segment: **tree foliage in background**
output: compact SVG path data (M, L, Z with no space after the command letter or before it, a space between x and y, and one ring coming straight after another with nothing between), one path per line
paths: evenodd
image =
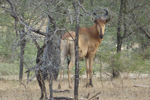
M119 75L119 72L139 72L147 70L149 65L147 63L144 59L142 55L147 55L145 59L149 60L149 53L148 51L150 47L149 46L149 41L150 37L149 32L149 28L150 20L147 15L148 15L150 11L149 8L150 2L145 0L139 0L134 2L132 1L126 0L116 1L118 0L113 1L111 0L110 2L104 1L103 0L101 4L105 5L109 5L109 10L110 8L113 17L113 21L112 22L108 28L108 32L106 27L106 29L105 35L106 34L104 39L109 40L111 41L105 41L103 40L104 45L103 43L100 47L100 60L101 60L106 63L109 63L108 68L113 75ZM115 52L117 51L118 53Z

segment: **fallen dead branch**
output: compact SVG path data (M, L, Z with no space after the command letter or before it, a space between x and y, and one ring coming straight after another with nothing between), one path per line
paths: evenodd
M144 85L133 85L133 87L144 87L145 89L145 87L149 88L150 86Z
M73 98L65 97L54 97L54 100L75 100Z
M87 100L90 100L100 94L102 92L97 93L97 94L93 96L89 99Z
M53 90L53 93L70 93L70 90L65 90L61 91L60 89L60 91L56 90Z
M89 92L87 96L80 95L83 96L81 97L88 99L90 95L90 94Z
M82 95L81 96L86 99L88 99L90 97L90 93L96 92L94 91L96 90L89 92L86 96Z

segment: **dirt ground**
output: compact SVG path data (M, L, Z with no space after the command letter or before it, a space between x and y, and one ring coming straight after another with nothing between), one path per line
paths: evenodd
M101 81L99 77L93 77L93 83L94 87L86 88L85 86L86 80L85 78L81 78L80 80L79 89L79 99L82 100L88 100L85 98L83 98L89 94L89 99L95 95L99 93L101 93L91 100L150 100L150 78L128 78L126 77L122 78L120 77L112 80L109 78L103 78L103 81ZM10 80L2 78L0 80L0 100L39 100L40 94L40 89L36 80L31 81L29 84L26 84L27 80L23 80L23 84L20 84L17 79ZM54 93L53 95L58 97L60 96L73 97L74 93L74 89L69 89L68 87L68 83L67 79L64 79L62 83L62 85L63 85L61 90L70 90L70 92L68 93ZM58 81L54 81L53 84L53 89L56 90L57 90ZM46 80L46 85L48 96L49 97L48 83Z

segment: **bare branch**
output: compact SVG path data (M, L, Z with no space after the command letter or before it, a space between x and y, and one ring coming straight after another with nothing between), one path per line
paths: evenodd
M150 4L150 1L147 2L143 4L138 5L129 11L127 12L129 13L136 9L141 8L146 5L149 4Z
M89 99L87 100L90 100L100 94L102 93L101 92L97 93L97 94L93 96Z
M73 98L65 97L54 97L54 100L75 100Z
M149 25L150 22L147 23L143 25L141 25L139 23L137 24L137 21L135 19L134 21L137 25L139 24L139 25L138 27L131 32L126 35L125 34L122 36L122 40L123 39L131 35L132 35L133 32L135 31L135 32L139 29L143 31L143 35L144 33L150 40L150 36L143 28L144 26Z
M78 4L84 11L85 12L90 15L92 15L92 14L85 10L85 8L81 5L79 1L77 2Z
M6 6L2 6L2 7L6 12L11 13L10 9L5 7Z
M12 13L11 16L15 19L17 20L17 16L14 5L12 3L10 0L7 0L7 1L10 5Z
M16 36L18 36L17 25L17 20L15 18L15 26ZM11 13L10 9L5 7L6 6L2 6L2 7L6 12Z
M36 77L36 73L35 75L30 78L30 80L28 77L27 81L27 84L31 81Z
M26 24L26 22L24 22L22 18L19 17L16 11L14 6L10 0L8 0L6 1L10 4L12 12L11 16L16 20L20 22L20 24L21 24L27 28L29 30L41 35L46 36L48 34L44 32L43 32L38 29L31 28L31 27Z
M85 96L81 95L82 97L88 99L90 97L90 93L89 93Z
M15 26L16 36L18 36L17 25L17 20L15 18Z
M146 30L145 30L141 27L138 28L142 31L142 34L143 32L146 36L146 37L150 39L150 35L148 34Z
M60 0L55 6L52 10L52 11L63 1L61 0Z
M69 35L70 35L73 40L74 42L75 40L67 29L66 30Z
M35 38L34 37L33 41L38 50L40 49L40 47Z
M63 90L57 91L59 90L53 90L54 93L70 93L70 90L65 90L61 91Z
M39 4L35 6L35 7L29 20L28 25L30 24L31 19L32 19L35 12L40 5L41 5L42 1L40 2L39 3Z
M29 69L24 73L29 73L29 72L34 70L40 66L44 61L42 59L39 63L30 69Z
M149 88L150 86L144 85L133 85L133 87L141 87L145 88L145 87Z
M67 29L56 29L54 32L54 34L50 36L50 37L47 42L48 43L55 35L58 31L65 31Z
M52 24L54 24L54 28L56 28L56 23L55 23L53 18L48 14L49 19L51 20Z

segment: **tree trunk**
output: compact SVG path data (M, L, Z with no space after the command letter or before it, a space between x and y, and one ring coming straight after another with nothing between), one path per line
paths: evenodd
M74 85L75 83L74 88L74 99L77 100L78 100L78 94L79 80L79 60L78 47L79 49L78 44L78 36L79 30L79 26L77 23L76 28L76 36L77 38L75 40L75 81Z
M79 14L78 16L79 10L77 2L73 1L75 2L73 3L75 8L75 12L77 17L75 18L77 18L76 21L76 32L75 45L75 76L74 89L74 100L78 100L78 94L79 80L79 59L78 48L79 50L78 43L79 29Z
M49 70L49 83L50 95L50 100L54 100L53 95L53 78L54 80L52 70L53 69Z
M24 52L26 43L25 34L24 30L20 30L19 35L20 33L20 51L21 49L20 54L20 66L19 77L19 81L22 81L23 75L23 70L24 56Z
M121 0L120 5L119 15L118 18L118 22L117 35L117 52L120 53L121 52L122 42L123 37L121 35L121 31L122 33L121 28L123 20L123 15L124 1L126 0ZM119 71L113 67L117 67L112 65L112 78L117 77L119 75ZM124 32L126 32L126 26L124 26L125 30ZM124 25L126 25L125 23ZM114 57L113 59L115 59ZM125 34L124 33L124 35L125 35Z
M59 69L60 59L60 48L59 50L60 40L59 38L56 33L55 36L54 35L48 43L47 46L44 51L44 55L43 55L45 62L45 64L47 67L49 75L49 86L50 96L50 100L53 100L53 91L52 93L53 89L53 79L55 79L56 80L58 76ZM49 33L49 35L45 38L48 39L53 35L55 30L56 30L56 28L54 24L51 23L53 23L51 19L48 19L47 29L47 33Z
M122 19L123 5L123 0L121 0L120 7L120 9L118 18L118 22L117 35L117 52L120 52L121 50L122 42L121 29Z
M91 7L93 8L93 0L90 0ZM93 10L92 11L93 13Z

